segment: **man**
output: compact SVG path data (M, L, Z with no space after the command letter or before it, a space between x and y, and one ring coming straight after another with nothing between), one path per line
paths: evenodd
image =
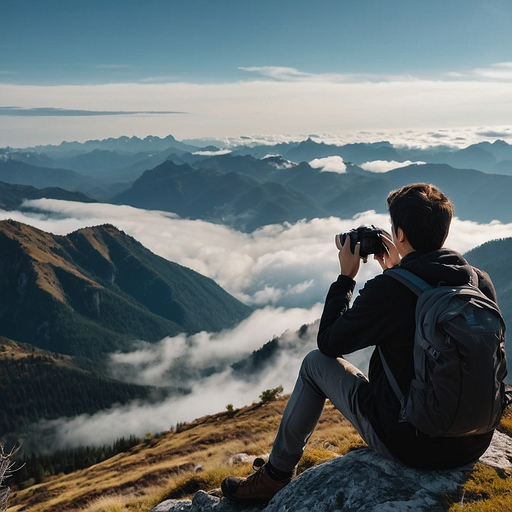
M326 398L351 422L369 446L385 457L412 467L438 469L457 467L477 460L489 446L493 432L465 437L429 437L421 434L409 423L399 421L400 404L387 378L378 349L380 348L401 389L406 392L414 375L412 351L415 331L415 307L418 297L404 285L384 273L368 281L351 307L349 306L361 260L359 243L352 252L348 236L342 246L338 236L340 274L329 290L320 322L318 337L318 349L305 356L296 385L287 405L268 462L245 480L231 477L222 481L222 491L227 498L240 503L267 501L290 481L306 444L320 417ZM391 236L381 235L386 251L374 256L384 270L396 266L407 269L432 285L442 282L449 285L460 285L469 283L472 268L461 255L444 247L453 214L452 202L434 186L422 183L405 186L389 194L387 204L391 219ZM376 346L370 361L368 378L342 356L369 346ZM489 275L475 268L479 287L490 299L497 300Z

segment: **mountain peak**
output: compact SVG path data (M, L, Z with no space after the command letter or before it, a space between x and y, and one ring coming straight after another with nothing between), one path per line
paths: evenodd
M13 220L0 221L0 248L3 260L0 269L0 334L16 341L30 343L41 348L63 353L98 358L100 354L126 348L135 339L154 341L183 332L216 331L233 325L247 316L252 311L226 292L210 279L191 270L157 256L133 238L109 224L81 229L66 236L54 235Z

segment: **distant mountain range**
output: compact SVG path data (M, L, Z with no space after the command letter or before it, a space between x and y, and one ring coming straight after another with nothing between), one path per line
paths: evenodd
M289 165L280 157L258 160L251 156L224 156L204 159L194 163L177 165L169 161L145 173L127 190L113 197L110 201L117 204L128 204L136 207L174 212L183 217L198 218L248 231L269 224L332 216L349 218L363 211L370 210L386 213L386 197L390 191L406 184L420 181L436 184L453 200L457 217L486 223L495 220L512 222L512 210L509 206L509 199L512 195L512 176L488 174L470 169L457 169L445 164L410 165L384 173L369 172L349 163L345 173L326 172L313 168L306 162L296 165Z
M255 147L239 146L227 154L211 146L204 148L177 141L172 135L165 138L154 137L110 139L15 150L8 148L0 151L0 181L12 185L25 185L40 189L56 187L86 195L73 198L80 201L93 200L173 212L183 217L206 220L227 225L245 231L252 231L264 225L330 216L349 217L368 209L385 212L385 199L390 190L415 181L427 181L437 185L453 199L457 217L478 222L512 222L512 210L508 205L512 192L512 146L501 140L476 144L461 149L439 146L426 149L395 147L388 142L361 143L338 146L316 142L310 139L300 142ZM341 156L345 162L346 173L326 172L308 162L330 156ZM396 162L399 167L384 173L371 172L360 167L365 163L378 160ZM0 203L11 209L19 207L20 199L12 200L13 190L0 187ZM63 197L62 193L47 191L48 197ZM409 162L427 162L420 166Z
M307 194L279 183L269 181L261 183L246 174L231 172L226 174L212 169L195 169L187 164L177 165L171 161L167 161L153 169L144 173L130 188L111 199L113 203L130 205L140 208L161 210L174 212L183 217L199 218L250 231L267 224L297 221L304 218L324 217L327 213Z
M474 169L489 173L498 173L512 175L512 146L502 140L497 140L493 143L485 142L474 144L462 149L445 146L437 146L425 148L403 147L396 147L386 141L371 143L353 143L340 146L315 142L310 138L299 143L290 143L271 146L241 147L234 149L233 154L252 155L260 159L269 154L278 154L285 158L295 162L308 161L318 158L324 158L330 156L341 156L345 161L360 165L366 162L380 160L401 162L412 161L421 161L427 163L446 163L453 167Z
M46 198L82 202L97 202L80 192L73 192L57 187L37 188L27 185L16 185L5 183L0 180L0 209L9 210L15 210L20 209L24 200Z

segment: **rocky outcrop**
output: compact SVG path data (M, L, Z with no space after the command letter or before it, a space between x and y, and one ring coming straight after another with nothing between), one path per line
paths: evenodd
M454 495L471 470L471 465L452 470L440 471L415 470L400 465L384 458L367 448L362 448L305 471L275 496L266 507L260 505L242 509L248 512L264 511L269 512L327 512L342 511L359 512L444 512L448 509L444 500L447 495ZM241 508L213 493L199 491L192 500L166 500L149 512L239 512ZM512 439L504 434L496 432L491 446L479 461L492 466L505 469L512 469Z

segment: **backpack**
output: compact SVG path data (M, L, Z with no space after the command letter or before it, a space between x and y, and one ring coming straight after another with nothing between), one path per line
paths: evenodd
M485 433L494 429L500 421L501 415L508 402L503 381L507 373L505 346L505 324L498 305L483 294L477 286L471 284L459 286L440 285L433 287L414 274L404 269L395 268L386 270L385 274L396 279L408 287L418 295L415 317L416 327L413 352L414 376L406 396L401 391L379 346L380 354L386 375L401 405L399 421L408 421L422 434L433 437L438 436L458 437ZM472 281L478 283L477 273L473 271Z

